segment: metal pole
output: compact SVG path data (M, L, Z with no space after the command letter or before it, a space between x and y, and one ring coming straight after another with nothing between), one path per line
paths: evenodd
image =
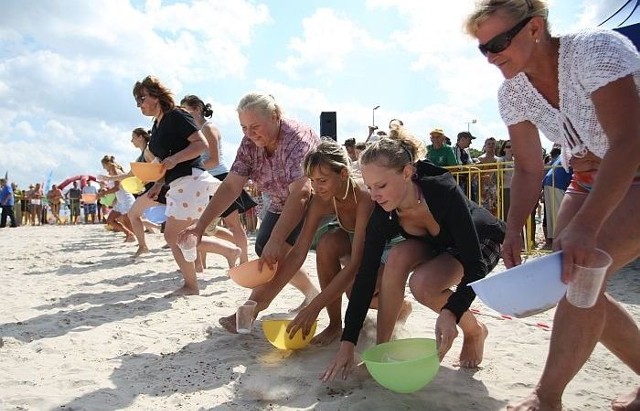
M377 110L380 106L381 105L376 105L378 106L373 107L372 112L372 126L376 127L375 126L375 110Z

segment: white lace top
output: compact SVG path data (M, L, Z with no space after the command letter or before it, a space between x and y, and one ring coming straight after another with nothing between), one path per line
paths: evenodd
M573 155L577 157L584 155L587 150L602 158L608 149L608 140L597 119L595 109L590 97L591 93L609 83L630 74L634 77L636 88L640 95L640 56L634 45L624 36L614 31L602 29L591 29L560 37L559 58L559 109L554 108L532 85L525 74L521 72L512 78L504 81L498 92L500 115L507 126L530 120L549 140L562 145L563 164L567 167L569 158Z

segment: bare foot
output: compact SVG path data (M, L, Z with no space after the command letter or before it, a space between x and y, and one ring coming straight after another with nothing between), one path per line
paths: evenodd
M326 328L320 333L314 337L312 339L310 343L314 345L321 346L326 346L340 337L342 332L342 328L340 324L336 325L330 325Z
M200 261L196 260L195 265L195 269L196 273L203 273L204 271L204 267Z
M460 366L464 368L476 368L481 362L483 358L484 343L488 334L488 331L486 327L483 323L479 322L480 330L478 333L470 335L465 334L459 360L460 360Z
M305 298L301 304L297 307L291 310L289 310L289 313L297 313L309 305L314 298L319 294L319 291L314 287L312 291L305 295Z
M398 320L397 318L396 324L400 325L404 325L405 323L412 311L412 305L409 301L405 299L403 302L401 310L398 315Z
M229 256L227 258L229 268L235 267L236 266L241 254L241 250L240 248L236 248L233 253Z
M125 240L123 241L126 243L135 242L136 240L134 236L126 236Z
M633 391L622 396L612 401L612 410L619 411L640 411L640 387Z
M236 325L236 314L232 314L232 315L225 317L221 317L218 322L225 330L232 334L237 334Z
M140 247L140 245L134 255L130 256L133 258L136 258L142 255L150 252L148 248L146 247Z
M534 391L526 398L520 402L516 404L507 406L507 411L562 411L562 406L560 400L557 401L557 403L546 403L541 400L538 395L536 391Z
M166 295L167 298L193 295L199 295L199 289L184 286L179 289L171 293Z

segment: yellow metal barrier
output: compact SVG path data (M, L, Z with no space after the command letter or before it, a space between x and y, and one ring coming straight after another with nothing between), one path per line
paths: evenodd
M510 184L514 168L514 162L500 162L496 163L483 163L445 167L451 172L467 196L491 212L500 219L506 220L509 207ZM536 211L541 206L539 201L537 205L532 211L531 216L523 228L524 248L525 255L531 254L535 247ZM553 196L546 201L552 201L551 210L557 210L556 200ZM557 216L555 212L546 216L554 222ZM552 187L555 187L555 176L552 176ZM540 182L541 197L542 199L543 181ZM547 166L545 172L553 167Z

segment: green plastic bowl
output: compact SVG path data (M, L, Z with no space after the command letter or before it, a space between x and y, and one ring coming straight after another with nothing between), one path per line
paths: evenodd
M435 340L426 338L407 338L380 344L368 349L361 355L369 372L378 383L388 389L400 393L411 393L419 390L433 380L439 369L439 360Z
M102 204L108 207L112 207L111 206L114 202L116 198L115 194L114 193L110 193L106 195L104 195L101 199L101 204Z

